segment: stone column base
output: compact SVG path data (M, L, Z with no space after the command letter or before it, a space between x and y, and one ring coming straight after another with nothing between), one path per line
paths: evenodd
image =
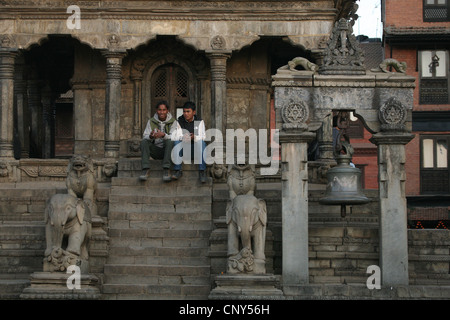
M217 287L212 290L208 298L212 300L283 300L284 298L283 292L279 289L280 285L280 281L279 277L272 274L260 275L246 275L242 274L238 275L232 275L226 274L224 275L220 275L215 278L215 282Z
M30 287L26 287L20 296L21 299L37 299L41 300L45 299L54 300L62 299L67 300L92 300L99 299L101 295L100 290L96 286L98 283L98 278L93 275L81 275L80 289L69 289L67 286L67 279L72 275L67 273L57 272L36 272L30 275Z

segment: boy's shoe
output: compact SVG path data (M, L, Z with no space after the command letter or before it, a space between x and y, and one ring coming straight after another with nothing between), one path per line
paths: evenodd
M206 174L205 170L200 170L199 173L199 178L201 183L205 183L206 181Z
M172 179L170 175L170 170L168 169L164 169L163 180L165 182L170 182Z
M150 172L150 170L148 169L144 169L143 168L142 173L139 177L139 180L144 181L146 181L148 179Z
M182 171L180 170L175 170L171 177L172 179L177 180L182 176Z

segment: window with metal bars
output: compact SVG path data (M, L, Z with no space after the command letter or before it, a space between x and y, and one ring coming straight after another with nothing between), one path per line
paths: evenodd
M433 22L446 21L450 21L449 12L449 0L424 0L423 5L423 18L424 22Z
M442 50L424 50L419 52L419 66L420 72L419 95L419 104L449 104L449 87L448 74L449 64L448 51Z
M189 77L186 71L180 66L172 63L163 65L156 69L152 76L151 92L152 92L151 98L152 114L156 111L154 107L156 103L162 100L166 101L169 106L169 111L174 114L177 114L177 109L182 107L185 102L189 100Z

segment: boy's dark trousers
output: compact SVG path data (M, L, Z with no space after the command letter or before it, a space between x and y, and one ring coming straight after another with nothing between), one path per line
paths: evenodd
M154 143L147 139L143 139L141 142L142 169L150 169L150 162L149 158L151 157L157 160L163 160L163 165L161 166L165 169L170 169L172 165L171 156L171 152L174 144L172 140L164 140L164 146L161 148L156 146Z

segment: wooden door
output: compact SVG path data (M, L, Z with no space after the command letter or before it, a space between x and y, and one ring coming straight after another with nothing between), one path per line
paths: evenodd
M181 108L185 102L189 101L189 94L188 75L183 68L175 64L166 64L156 69L152 76L152 83L151 88L152 92L151 99L151 117L156 111L155 106L160 101L168 101L170 111L175 117L177 108Z

